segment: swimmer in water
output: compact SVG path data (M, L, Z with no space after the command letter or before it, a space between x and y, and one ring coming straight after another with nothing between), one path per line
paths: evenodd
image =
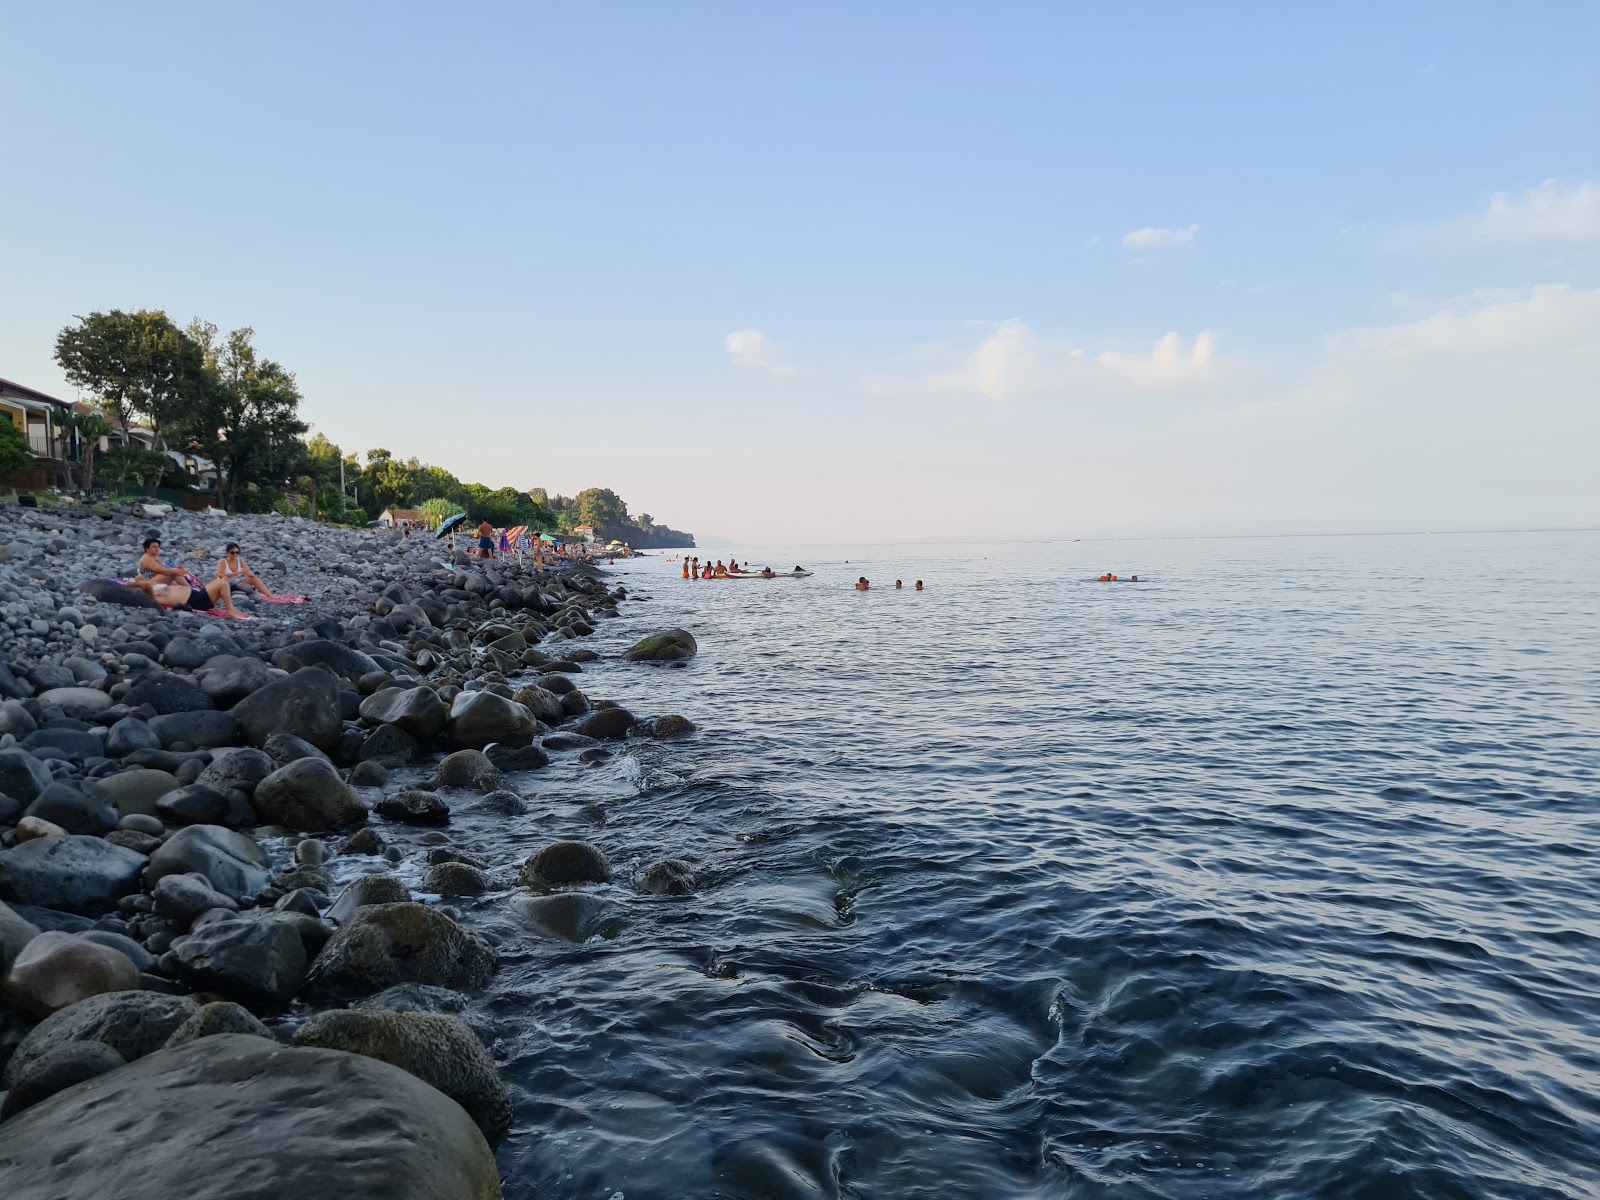
M896 590L900 590L903 588L903 584L901 580L897 579L895 582L894 586Z
M870 590L870 583L866 577L862 575L855 584L855 589L860 591Z
M914 589L919 592L924 590L923 580L915 580Z

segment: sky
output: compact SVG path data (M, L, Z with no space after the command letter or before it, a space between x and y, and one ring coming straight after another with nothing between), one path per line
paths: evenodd
M255 328L258 349L297 373L306 420L350 452L383 447L494 486L616 489L633 509L707 539L762 543L1584 527L1600 524L1600 4L1572 3L952 3L44 4L0 0L6 51L0 114L0 377L71 397L51 354L56 333L76 316L120 306Z

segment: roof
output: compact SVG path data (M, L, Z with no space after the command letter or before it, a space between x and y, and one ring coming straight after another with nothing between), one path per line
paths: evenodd
M421 515L420 510L392 508L384 510L392 519L404 519L411 520L420 519Z
M61 399L0 377L0 392L14 393L22 398L71 408L73 402Z

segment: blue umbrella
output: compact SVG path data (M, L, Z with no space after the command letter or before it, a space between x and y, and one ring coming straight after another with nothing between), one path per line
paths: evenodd
M466 512L460 512L446 519L440 526L436 534L436 538L442 538L455 530L465 521L467 516Z

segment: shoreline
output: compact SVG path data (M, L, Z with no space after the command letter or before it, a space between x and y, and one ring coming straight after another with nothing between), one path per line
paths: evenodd
M595 763L625 739L682 737L696 727L675 713L645 719L583 691L584 667L601 657L581 642L633 598L600 568L481 561L390 531L359 531L277 516L216 517L178 512L153 521L120 510L0 508L0 1094L0 1178L18 1198L49 1194L58 1156L71 1151L77 1184L114 1193L130 1172L153 1194L222 1195L243 1185L239 1165L270 1143L321 1196L500 1196L491 1148L511 1130L510 1096L488 1049L496 1034L468 1009L496 973L497 947L475 927L511 921L529 937L581 943L606 918L607 901L570 886L614 881L604 850L586 841L549 842L518 858L455 846L451 823L491 833L528 809L517 783L559 755ZM302 607L237 600L249 622L161 609L117 584L147 533L162 536L165 557L208 579L225 541L237 541L269 587L310 597ZM642 895L686 895L696 886L686 862L647 862L627 881ZM686 631L665 630L621 656L646 665L680 665L697 650ZM112 1128L143 1121L163 1130L193 1124L182 1154L159 1140L134 1151ZM350 1120L385 1162L387 1183L345 1165ZM314 1081L314 1096L282 1100L293 1079ZM406 1118L389 1110L397 1093L413 1095ZM450 1163L445 1191L426 1182Z

